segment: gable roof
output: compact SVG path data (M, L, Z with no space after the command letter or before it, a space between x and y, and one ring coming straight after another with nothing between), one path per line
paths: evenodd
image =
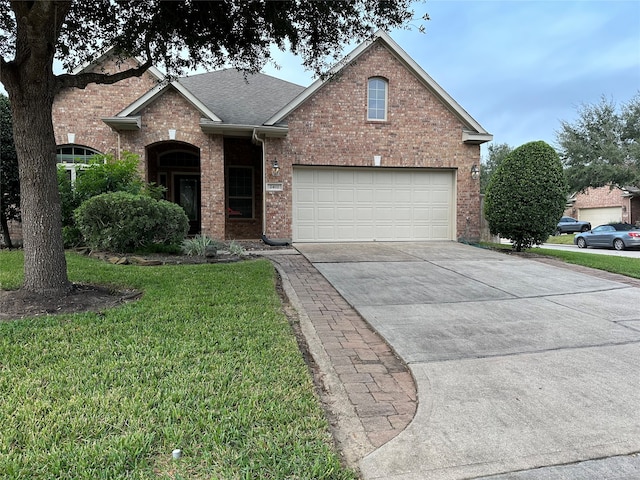
M223 122L227 124L244 125L262 125L276 112L284 105L288 103L306 88L262 73L248 74L233 68L217 71L181 78L177 81L182 85L198 99Z
M494 138L474 119L441 87L386 33L380 30L370 40L359 45L330 71L326 78L317 80L308 88L261 73L248 73L235 69L227 69L180 78L174 81L160 83L113 117L102 119L113 128L123 130L140 129L141 121L137 113L171 88L176 90L202 114L200 125L205 133L247 134L257 129L275 136L287 135L286 117L325 85L336 74L353 62L376 42L380 42L435 96L459 119L463 126L462 141L468 144L480 144L490 141Z
M115 116L101 119L116 130L134 130L140 128L141 120L137 114L145 107L153 102L171 88L176 90L202 114L201 127L208 133L226 133L236 135L251 134L255 128L262 125L276 111L306 88L262 73L250 74L234 69L227 69L181 78L171 82L159 84L140 97ZM278 127L265 127L264 132L269 131L274 135L286 134L286 128Z
M382 44L421 81L426 88L433 94L462 122L465 127L463 131L463 142L468 143L482 143L493 140L493 136L489 133L474 119L393 40L386 32L380 30L374 34L372 39L359 45L328 73L326 79L318 79L310 86L266 121L264 125L273 126L283 122L287 116L325 85L335 75L355 60L377 42Z

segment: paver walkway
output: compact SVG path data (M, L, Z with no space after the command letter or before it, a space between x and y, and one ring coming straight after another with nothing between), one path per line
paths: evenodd
M408 367L398 358L387 344L359 315L305 257L299 254L279 254L266 255L281 273L286 293L299 314L302 328L315 362L324 364L319 366L324 404L328 404L336 438L347 463L354 469L361 458L398 435L412 420L417 407L416 388Z

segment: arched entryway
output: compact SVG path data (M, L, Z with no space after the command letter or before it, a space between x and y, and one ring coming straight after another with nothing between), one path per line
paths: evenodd
M190 144L180 142L171 141L152 144L146 148L147 168L147 177L148 181L162 186L166 189L165 198L183 207L190 221L190 234L201 233L201 199L200 176L200 149Z

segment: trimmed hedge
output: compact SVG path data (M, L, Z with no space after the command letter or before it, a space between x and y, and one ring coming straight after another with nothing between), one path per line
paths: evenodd
M542 140L525 144L512 151L500 164L489 182L485 199L485 216L489 224L491 233L512 240L514 250L519 251L544 242L556 228L557 223L565 208L567 187L561 162L555 150Z
M131 252L141 247L151 244L179 244L185 237L189 228L189 221L184 211L179 205L163 200L156 200L145 195L137 195L124 192L112 192L93 197L85 201L74 213L76 224L87 244L92 248L117 252Z

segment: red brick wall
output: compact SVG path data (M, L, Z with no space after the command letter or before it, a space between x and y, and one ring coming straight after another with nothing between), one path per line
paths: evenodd
M279 177L272 177L269 170L267 182L284 182L284 191L267 194L267 236L274 238L292 238L292 193L291 182L293 165L356 166L373 166L373 155L381 155L381 166L441 168L458 170L457 183L456 239L465 234L476 239L480 236L480 213L479 182L471 179L470 171L473 164L480 165L480 146L462 144L462 123L412 74L382 45L376 44L353 63L343 69L339 76L328 83L288 117L289 134L285 139L266 139L266 153L268 161L277 158L281 168ZM367 122L367 80L374 75L388 79L388 122Z
M75 133L75 144L87 146L103 153L117 154L117 134L100 119L114 116L156 85L157 81L154 76L147 72L140 77L123 80L111 85L103 85L91 84L84 89L67 89L60 92L55 98L52 115L57 145L68 144L68 133ZM130 68L137 65L134 60L127 60L119 64L113 59L108 59L91 69L100 73L112 73Z

